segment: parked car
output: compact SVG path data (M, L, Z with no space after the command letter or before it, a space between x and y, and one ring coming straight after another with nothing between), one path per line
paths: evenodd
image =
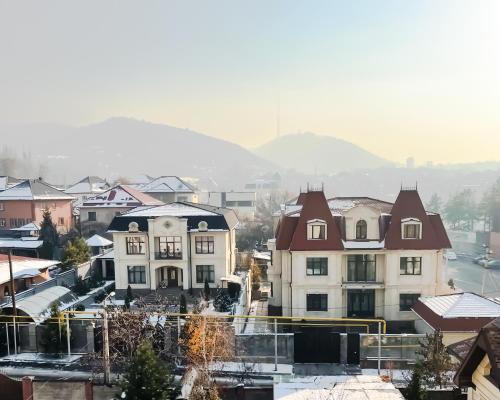
M483 261L483 266L486 268L490 268L494 269L495 268L500 268L500 260L490 260L486 262L485 262L486 260Z
M484 255L480 255L482 256L478 256L472 259L473 263L481 265L482 264L485 259L486 261L486 256Z
M444 253L444 259L452 261L457 260L457 256L455 252L451 251L448 251Z

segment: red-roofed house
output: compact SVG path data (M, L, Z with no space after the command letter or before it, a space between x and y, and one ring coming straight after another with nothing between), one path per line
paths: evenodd
M443 250L451 246L439 215L425 211L417 190L401 190L394 204L367 197L338 197L327 200L323 192L311 190L301 194L295 203L283 206L274 238L267 244L272 253L272 262L267 272L273 288L269 303L285 316L306 317L380 317L390 321L408 321L410 326L416 316L410 309L420 296L443 294L448 291L443 272Z
M146 206L155 206L162 205L162 202L138 190L126 185L118 185L96 196L89 198L83 202L79 208L80 214L80 223L83 236L90 236L94 234L100 234L104 233L115 216L137 207Z

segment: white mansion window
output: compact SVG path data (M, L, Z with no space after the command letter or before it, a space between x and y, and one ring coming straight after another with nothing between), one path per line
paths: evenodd
M325 221L318 219L314 219L316 220L311 220L307 222L307 236L308 240L326 240L327 236L327 225Z
M401 225L402 237L404 239L422 239L422 224L420 220L415 218L406 218L401 221Z

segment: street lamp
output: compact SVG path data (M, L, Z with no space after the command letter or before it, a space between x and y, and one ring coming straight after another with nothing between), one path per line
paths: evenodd
M114 290L106 296L103 301L103 351L104 373L104 383L109 385L110 381L110 371L109 350L109 343L108 324L106 304L106 300L110 297L116 296Z

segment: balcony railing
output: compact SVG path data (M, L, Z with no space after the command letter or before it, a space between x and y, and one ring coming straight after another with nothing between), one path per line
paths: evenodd
M155 252L155 258L156 260L169 259L182 259L182 252L175 252L162 251L158 252Z
M363 280L365 281L359 280L343 280L342 283L342 287L346 289L357 289L370 288L374 289L379 288L381 289L384 288L384 281L370 280L369 281Z

